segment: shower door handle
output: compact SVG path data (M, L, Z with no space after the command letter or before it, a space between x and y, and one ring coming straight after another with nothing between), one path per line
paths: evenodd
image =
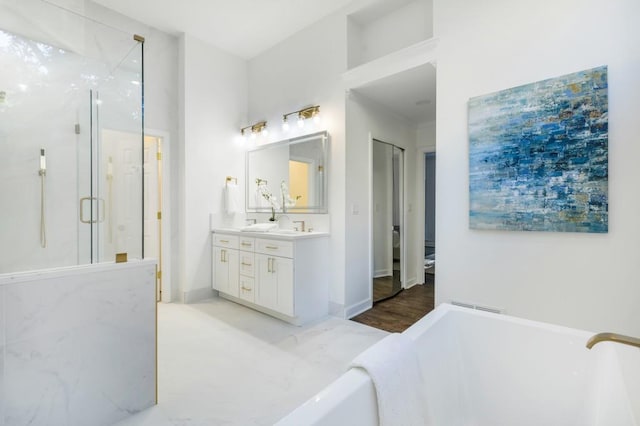
M105 216L105 206L106 206L104 198L90 197L81 197L80 200L80 221L87 224L100 223L104 222ZM94 220L92 216L88 219L85 218L85 210L84 206L86 201L92 202L96 200L99 204L98 207L98 211L99 215L97 220Z

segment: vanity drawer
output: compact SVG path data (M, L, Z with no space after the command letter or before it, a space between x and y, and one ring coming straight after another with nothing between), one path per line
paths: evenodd
M293 258L293 242L289 241L276 240L266 239L256 239L256 246L255 251L264 254L284 257Z
M254 270L255 256L253 252L239 251L239 271L241 275L252 277L254 276Z
M239 240L239 236L220 234L214 234L213 244L217 246L236 249L238 248Z
M239 239L239 249L241 250L254 252L255 242L255 238L241 237Z
M255 300L255 294L254 296L255 291L254 286L255 282L253 278L243 276L239 276L239 298L243 299L253 303Z

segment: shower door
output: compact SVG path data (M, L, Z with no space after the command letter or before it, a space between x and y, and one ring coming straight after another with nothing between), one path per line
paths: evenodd
M14 272L113 260L116 248L109 245L108 223L115 215L109 202L109 184L128 172L109 166L102 140L105 130L114 129L134 135L138 139L137 154L127 156L128 160L139 163L129 168L128 214L131 219L129 233L141 236L135 241L129 241L118 249L129 253L129 258L142 258L142 163L143 119L142 42L139 38L85 18L51 3L34 0L0 3L0 149L4 153L0 158L0 273Z
M82 253L89 253L92 263L114 260L117 253L127 253L128 259L143 259L143 145L142 90L143 86L142 71L142 44L130 39L125 56L120 56L123 50L117 50L110 56L103 54L101 61L110 64L108 77L89 92L90 106L90 124L81 157L86 163L81 166L89 169L89 173L81 175L80 216L78 223Z

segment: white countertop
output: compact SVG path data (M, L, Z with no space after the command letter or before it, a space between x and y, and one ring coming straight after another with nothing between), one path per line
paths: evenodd
M277 239L284 240L294 240L311 238L328 237L331 235L327 232L306 232L278 229L266 232L243 231L236 228L216 228L211 231L213 233L220 233L257 238Z

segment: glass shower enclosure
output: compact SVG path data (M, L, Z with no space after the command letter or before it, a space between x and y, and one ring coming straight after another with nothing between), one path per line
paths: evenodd
M5 273L113 261L116 253L126 252L129 259L144 257L143 186L144 171L143 160L144 117L143 98L143 38L85 17L85 2L73 2L75 9L67 9L42 0L1 0L0 5L0 196L0 273Z

